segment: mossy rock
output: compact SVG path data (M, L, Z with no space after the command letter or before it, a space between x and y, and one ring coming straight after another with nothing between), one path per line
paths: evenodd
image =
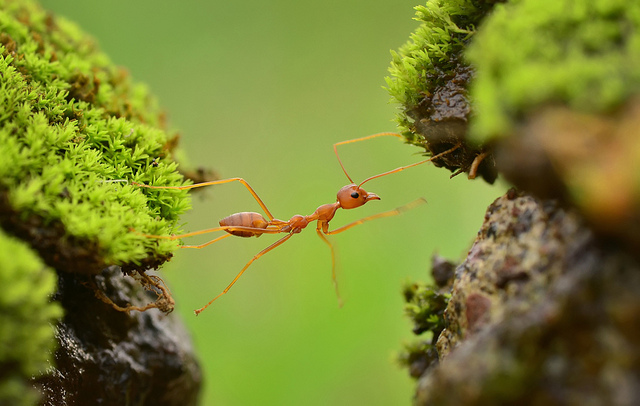
M640 6L637 2L581 0L577 1L529 0L494 1L466 0L428 0L425 5L416 7L417 18L422 24L411 36L410 41L393 54L390 76L387 80L389 92L401 108L396 120L408 142L424 147L428 154L435 155L460 143L460 149L433 163L457 172L467 172L473 177L478 174L491 183L499 172L525 172L531 169L512 169L508 163L494 162L496 146L505 138L521 135L530 118L547 106L564 106L577 113L606 116L617 113L639 93L640 84ZM560 181L569 184L569 194L580 194L582 190L574 191L572 175L560 174ZM516 164L525 157L516 156Z
M568 405L579 404L636 405L640 399L638 389L640 308L637 292L640 287L640 262L621 249L598 239L575 210L562 208L557 201L541 200L512 189L488 208L484 223L467 257L457 268L450 299L444 312L445 328L437 338L438 360L423 369L417 382L415 405L530 405L547 404ZM421 350L425 359L436 359L429 352L413 346L412 360L419 360Z
M487 147L469 142L467 136L470 116L472 112L468 90L468 85L474 74L473 68L464 60L464 51L476 32L476 27L493 7L495 1L467 0L430 0L423 6L416 6L416 19L422 24L411 36L410 40L396 52L392 50L392 61L387 80L388 89L394 101L400 104L400 112L396 115L399 129L409 143L423 147L428 155L437 155L456 147L454 151L434 160L434 166L444 167L454 172L453 176L466 171L471 179L479 175L492 184L497 175L490 151Z
M189 208L186 192L156 193L143 192L128 182L179 185L183 180L172 157L173 142L164 129L163 116L155 100L143 85L133 83L124 71L114 66L91 39L70 22L50 15L30 1L2 1L0 8L0 223L4 229L30 242L50 266L64 270L93 274L112 264L135 268L144 265L157 265L169 258L177 242L144 238L131 230L157 234L173 233L178 216Z
M543 198L556 198L579 209L600 234L619 239L633 250L640 249L640 178L640 149L637 134L640 87L640 3L621 0L607 1L577 0L513 0L509 1L429 0L426 5L416 7L417 19L423 23L412 35L410 41L393 54L388 88L395 101L401 104L398 122L408 142L423 146L427 154L436 155L457 146L454 151L434 160L434 165L445 167L457 174L466 171L471 179L478 174L491 184L499 173L515 186Z
M637 295L640 243L640 137L640 3L636 1L548 0L516 0L497 2L431 0L417 9L423 24L394 58L388 89L401 104L400 123L409 142L424 145L428 153L435 154L442 143L462 143L462 150L493 160L495 169L516 187L489 207L483 226L465 261L455 270L456 277L444 317L445 329L440 333L434 355L433 333L443 313L429 300L415 301L416 294L407 296L418 333L426 320L426 338L408 347L402 358L413 376L420 375L415 404L585 404L638 404L637 377ZM437 286L414 284L434 298ZM447 91L457 97L442 98ZM454 161L443 166L455 169ZM464 158L457 165L464 170Z
M160 295L168 295L157 276L150 278L144 271L168 260L178 245L177 241L147 238L141 234L167 235L179 232L176 225L180 215L190 208L190 202L186 191L151 191L137 187L134 183L175 186L187 183L174 160L177 134L168 132L163 112L145 86L132 81L126 71L113 65L92 39L71 22L47 13L33 0L0 0L0 277L2 281L0 334L2 342L0 357L0 404L33 404L38 395L28 389L34 384L28 381L44 371L55 343L52 325L61 319L62 312L58 302L49 302L49 298L56 290L57 272L75 278L81 287L97 289L94 279L103 269L115 265ZM104 293L96 290L96 296L108 302ZM163 297L165 305L171 298Z

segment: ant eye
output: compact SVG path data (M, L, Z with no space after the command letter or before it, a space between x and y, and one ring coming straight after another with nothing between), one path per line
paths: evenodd
M360 196L359 195L357 192L353 192L351 195L352 198L356 199Z

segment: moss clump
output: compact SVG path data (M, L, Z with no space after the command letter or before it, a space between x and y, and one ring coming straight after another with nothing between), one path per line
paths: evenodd
M454 274L455 264L435 254L432 259L432 271L433 283L407 283L403 289L403 295L406 303L404 309L405 313L414 324L413 333L420 336L420 340L405 345L398 358L400 364L408 368L411 376L417 379L429 368L438 362L438 355L436 343L441 333L446 328L445 311L451 296L450 290Z
M405 285L403 292L406 303L404 307L405 314L414 322L413 333L419 335L421 339L404 345L398 356L398 360L402 366L407 368L411 377L418 378L430 367L438 362L438 353L436 347L436 341L445 327L444 311L447 307L450 295L440 293L432 286L415 283Z
M175 241L148 239L130 230L163 235L175 232L177 219L189 206L186 192L150 193L133 186L130 182L177 185L185 183L172 159L176 136L169 137L164 129L163 114L144 86L133 83L126 73L113 65L90 38L72 23L48 14L32 1L0 0L0 305L0 404L30 404L36 397L28 395L29 379L45 369L52 343L53 331L49 323L62 315L57 304L48 303L48 296L55 292L56 276L44 263L60 272L73 272L94 275L109 265L119 265L129 272L138 271L141 280L161 290L160 279L152 279L144 274L145 268L165 262L177 246ZM83 275L78 283L93 281Z
M405 313L414 323L413 333L421 336L421 340L406 344L398 356L398 360L402 366L407 367L411 376L416 378L422 375L426 369L438 361L438 356L435 343L441 331L445 328L444 311L446 309L449 295L439 293L434 287L423 284L412 283L405 286L403 292L405 299Z
M419 143L419 138L415 133L413 125L414 119L406 114L416 109L421 102L435 93L437 87L444 85L447 80L447 73L456 69L462 62L461 54L470 38L474 35L477 24L492 6L493 1L455 0L430 0L423 6L417 6L415 19L423 24L412 34L409 41L396 52L392 50L392 63L389 71L391 76L386 78L389 93L401 106L402 111L396 117L401 130L410 142Z
M493 6L494 1L466 0L430 0L423 6L416 7L417 19L423 23L411 36L411 40L396 52L392 52L391 76L387 78L388 89L394 100L401 104L401 112L396 116L399 127L408 142L424 148L427 155L435 156L445 153L432 162L437 167L445 167L456 175L467 172L470 179L480 176L489 183L493 183L497 176L492 151L488 146L468 143L466 138L469 117L472 111L466 87L473 76L473 68L467 64L463 57L463 51L475 33L477 24Z
M8 236L0 228L0 371L0 405L33 405L38 396L29 380L46 370L55 344L54 333L50 324L62 315L59 303L49 302L49 297L55 289L56 283L55 273L45 267L35 252L30 249L24 242Z
M444 328L444 318L443 314L448 302L448 294L441 293L435 286L431 285L414 283L404 286L403 293L406 302L405 307L405 313L411 319L414 324L413 332L416 334L421 334L425 332L432 332L436 337Z
M630 96L640 91L640 3L636 1L614 0L515 0L496 7L493 13L483 23L465 55L476 69L476 76L470 89L476 114L469 130L478 142L483 142L492 137L511 134L516 123L524 114L534 111L542 105L563 104L583 113L608 112L624 103Z
M96 273L108 265L117 264L133 268L158 264L166 260L178 244L174 241L149 239L133 233L132 229L154 234L174 233L177 217L189 207L186 192L148 193L149 197L126 181L166 185L183 184L183 178L172 159L172 141L163 128L163 115L145 87L132 82L125 72L115 67L97 47L94 41L73 24L61 18L55 18L30 1L0 1L0 225L9 232L30 242L48 264L60 270Z

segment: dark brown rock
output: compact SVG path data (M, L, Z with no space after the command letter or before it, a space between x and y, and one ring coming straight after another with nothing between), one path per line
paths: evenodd
M54 365L49 375L37 383L42 387L45 405L132 405L196 405L201 382L201 372L188 335L183 325L174 314L165 315L156 309L141 312L133 311L128 314L116 311L110 306L97 299L89 282L90 276L59 272L60 286L56 298L63 306L66 313L64 319L57 327L57 337L61 347L56 351ZM143 306L156 299L156 295L143 290L138 282L124 276L118 267L110 267L100 275L93 277L98 288L117 304L124 307L129 301L133 305Z
M497 173L492 150L488 145L479 147L466 142L468 125L468 121L472 111L468 96L468 83L473 77L473 69L465 63L459 61L454 57L446 65L446 70L436 69L436 74L424 78L435 86L433 92L427 93L415 108L406 111L406 115L412 119L413 123L412 131L421 135L424 140L423 146L432 157L458 146L457 149L433 160L433 164L437 167L444 167L455 173L451 176L466 172L473 178L478 175L482 177L489 183L493 183L497 177Z

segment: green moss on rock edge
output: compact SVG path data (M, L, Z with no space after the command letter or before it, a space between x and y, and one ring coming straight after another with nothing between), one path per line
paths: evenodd
M144 238L130 230L156 234L176 233L175 225L179 215L190 207L186 192L174 191L162 193L142 191L127 182L131 181L165 185L178 185L184 182L172 157L173 142L164 129L163 115L145 86L132 82L125 71L114 66L93 40L72 23L48 14L33 1L0 1L0 223L5 230L30 242L48 264L60 270L95 273L112 264L134 267L157 265L169 258L178 244L173 241Z
M178 241L150 239L139 233L166 235L179 232L176 225L180 215L191 206L185 191L148 191L135 186L131 182L159 185L180 185L186 183L173 158L177 135L167 133L162 112L145 86L132 81L126 71L115 66L99 49L94 40L69 21L51 15L31 0L0 0L0 358L0 404L31 405L39 399L32 379L45 372L55 343L53 326L63 314L58 303L48 301L57 288L56 271L96 275L110 265L120 265L125 271L143 274L145 269L163 264L178 246Z
M429 0L426 4L415 7L416 13L415 20L422 23L411 36L409 41L397 51L392 51L392 61L389 70L390 76L386 78L388 90L394 102L400 103L400 111L396 118L401 131L410 142L419 144L413 125L413 118L406 113L417 109L422 100L434 93L437 87L444 85L447 79L448 73L456 69L462 61L462 54L468 42L476 31L476 26L493 5L494 1L460 0Z
M476 31L476 26L492 8L496 1L469 0L430 0L423 6L416 7L417 18L422 23L411 36L410 41L401 47L398 52L392 51L392 61L387 80L388 89L394 100L401 105L397 118L400 131L409 143L424 148L426 155L439 156L432 161L436 167L444 167L452 172L452 177L467 172L470 179L481 177L489 183L493 183L497 176L492 150L487 146L468 142L467 135L468 123L472 110L467 88L474 72L464 59L464 50Z

